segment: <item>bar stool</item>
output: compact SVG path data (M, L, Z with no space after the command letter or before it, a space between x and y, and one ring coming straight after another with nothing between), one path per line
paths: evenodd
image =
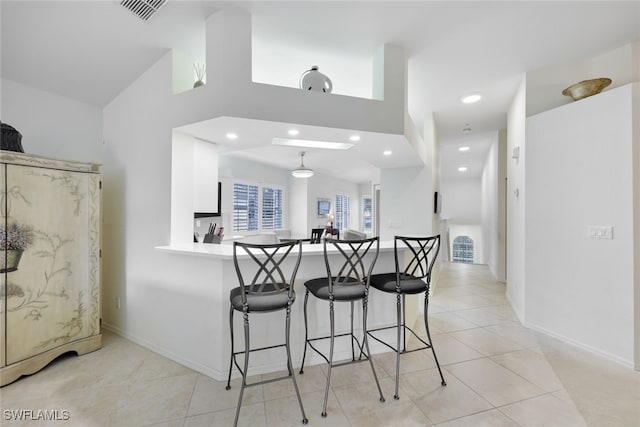
M231 355L228 380L226 390L230 389L231 372L234 363L242 375L242 383L235 417L234 426L237 426L244 390L248 387L290 378L293 382L302 415L302 423L307 424L307 420L294 374L291 360L290 343L290 322L291 306L295 299L293 286L302 255L301 241L275 244L253 244L234 242L233 249L233 259L240 286L230 290L230 321ZM272 312L280 310L286 310L285 343L271 346L253 349L250 348L249 314ZM272 349L278 347L286 347L288 376L247 384L247 374L250 352ZM243 312L245 345L243 351L234 352L233 316L235 311ZM282 270L282 264L291 253L294 247L297 247L298 253L290 276L288 281ZM248 255L251 264L240 269L238 259L238 249L243 251L242 255ZM244 354L244 368L240 367L236 359L239 354Z
M428 307L431 279L431 272L440 248L440 235L425 237L407 237L395 236L394 241L395 265L395 272L371 275L371 286L382 292L396 294L397 320L397 325L373 329L367 332L372 338L390 348L396 352L396 371L394 399L399 399L399 386L400 354L431 348L441 379L441 386L447 386L431 340L428 321ZM420 338L405 322L405 294L418 294L423 292L425 293L424 306L424 320L428 342ZM397 342L395 348L374 336L372 332L391 328L397 328ZM410 331L424 346L410 350L406 350L406 330ZM402 270L398 252L399 246L409 253L409 258L406 267ZM401 350L401 332L403 344Z
M379 246L378 237L368 239L344 241L334 240L324 240L324 254L327 276L310 280L304 283L306 289L304 307L305 344L300 374L304 374L304 365L308 345L328 363L328 369L323 406L322 417L326 417L328 398L332 367L340 366L361 361L363 354L369 360L379 393L381 402L385 401L370 354L367 336L367 310L369 279L378 256ZM329 302L330 330L330 335L316 338L308 338L308 325L307 306L310 293L318 298ZM335 334L334 302L351 302L351 329L349 333ZM351 340L352 361L333 363L334 342L335 337L349 336ZM363 340L362 345L354 334L353 318L354 314L354 302L362 300L363 312ZM323 339L330 339L329 354L328 358L311 343ZM327 245L332 245L336 250L339 262L331 262L327 250ZM356 361L354 341L355 341L361 354ZM369 253L369 261L364 260Z

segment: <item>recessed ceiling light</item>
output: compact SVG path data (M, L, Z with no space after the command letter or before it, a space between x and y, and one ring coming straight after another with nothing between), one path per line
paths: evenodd
M466 146L462 146L464 147L460 147L457 149L461 152L465 152L470 150L470 147Z
M238 138L238 135L234 133L230 133L232 132L228 133L227 132L226 137L229 139L233 140Z
M463 172L467 171L467 167L459 167L458 170L459 172Z
M479 101L482 97L480 94L470 94L472 95L468 95L462 98L462 102L466 104L474 103Z
M296 129L290 129L288 132L289 135L292 136L297 136L299 133L300 132Z
M391 150L385 150L383 153L383 155L388 156L389 156L393 153L392 152Z
M352 141L358 141L360 140L360 136L358 135L353 135L348 138Z
M314 140L292 139L280 138L275 137L271 140L273 145L287 146L291 146L307 148L319 148L326 149L343 150L347 150L355 145L350 143L324 141Z

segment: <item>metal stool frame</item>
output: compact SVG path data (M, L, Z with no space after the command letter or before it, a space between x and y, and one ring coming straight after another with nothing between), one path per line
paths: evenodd
M290 346L290 339L291 307L295 299L293 285L301 259L302 249L300 240L276 244L251 244L234 242L233 249L233 259L240 286L242 302L242 310L244 322L244 350L236 352L234 348L233 316L236 309L231 301L229 317L230 325L231 353L228 378L226 390L230 389L231 374L234 363L242 376L242 383L235 417L234 426L237 426L244 392L245 388L287 379L292 379L302 416L302 423L307 424L307 420L292 366ZM286 310L286 320L285 343L261 348L251 349L249 338L249 315L252 311L249 300L249 296L266 297L272 296L286 292L286 300L281 306L267 310L253 310L257 313ZM288 376L284 376L268 380L247 384L247 374L250 352L286 347ZM240 268L237 253L239 247L255 262L256 271L250 281L246 282L244 278L250 276L247 271L244 275ZM295 265L288 281L281 269L281 265L295 246L298 250ZM244 354L244 365L242 369L235 358L240 354Z
M368 330L367 335L396 352L396 371L394 399L399 399L399 385L400 355L431 348L441 379L441 386L447 386L432 342L428 322L428 307L431 282L431 273L440 248L440 235L424 237L414 237L394 236L395 273L373 275L371 281L374 288L386 293L396 293L397 325ZM424 321L428 342L419 337L413 329L406 325L405 304L405 295L420 293L424 292ZM397 328L397 342L395 347L374 336L373 332L384 330ZM404 245L411 253L411 258L404 269L399 268L401 264L398 255L398 242ZM407 330L415 336L424 346L410 350L406 350L406 334ZM416 280L422 280L425 287L421 289L415 288L410 290L402 289L402 282L412 281L415 285ZM395 276L395 288L388 287L390 276Z
M369 361L380 396L380 402L385 401L371 357L367 336L367 315L369 280L379 252L379 237L369 239L342 241L338 240L324 241L324 254L327 276L322 278L312 280L305 283L306 290L304 305L305 343L300 373L304 374L304 364L307 352L307 345L322 357L328 364L327 378L323 405L322 418L327 416L328 395L332 368L348 364L361 362L363 355ZM328 292L328 298L317 298L328 300L329 304L330 324L330 335L321 337L309 338L307 309L310 290L310 284L325 279ZM351 302L351 329L350 333L335 334L335 325L334 304L337 301ZM352 360L344 362L334 363L333 358L335 337L351 336ZM354 304L356 300L361 300L363 305L363 338L362 345L355 335L353 323L354 313ZM357 286L364 285L363 293L352 298L340 297L336 299L335 290L339 287ZM343 258L343 262L339 269L333 270L338 273L333 275L326 246L331 244ZM311 343L322 339L330 339L330 346L328 358ZM367 270L363 259L370 251L374 252L374 257ZM360 354L356 360L354 342L356 341ZM371 249L375 242L375 250Z

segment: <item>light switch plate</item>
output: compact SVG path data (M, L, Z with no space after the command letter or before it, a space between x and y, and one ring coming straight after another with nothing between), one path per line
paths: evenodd
M588 225L588 237L592 239L598 239L613 240L613 226L604 226Z

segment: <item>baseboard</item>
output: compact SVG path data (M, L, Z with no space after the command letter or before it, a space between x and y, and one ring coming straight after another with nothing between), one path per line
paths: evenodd
M524 325L524 313L517 309L516 310L517 305L514 302L509 292L506 292L505 296L509 302L509 304L514 313L522 325L523 323Z
M116 326L103 322L101 327L107 330L154 352L186 367L219 381L226 381L228 373L227 371L219 371L212 368L182 357L164 348L158 346L142 338L121 329Z
M613 354L594 347L563 335L556 333L545 328L530 322L523 322L523 326L559 340L575 347L611 361L624 367L634 370L640 370L638 366L631 360L625 359Z
M184 358L166 349L153 344L147 340L125 331L113 325L103 322L102 328L133 342L158 354L184 366L218 381L226 381L228 376L228 370L221 371ZM271 364L255 365L250 363L249 375L255 375L271 373L286 370L286 359L281 362ZM305 366L311 366L326 363L318 354L308 347ZM370 349L372 354L377 354L389 351L389 349L373 340L369 340ZM334 352L334 361L338 361L351 359L351 351L345 351ZM292 362L296 370L302 363L301 356L298 358L294 358ZM240 376L236 368L232 370L232 378L239 378Z

